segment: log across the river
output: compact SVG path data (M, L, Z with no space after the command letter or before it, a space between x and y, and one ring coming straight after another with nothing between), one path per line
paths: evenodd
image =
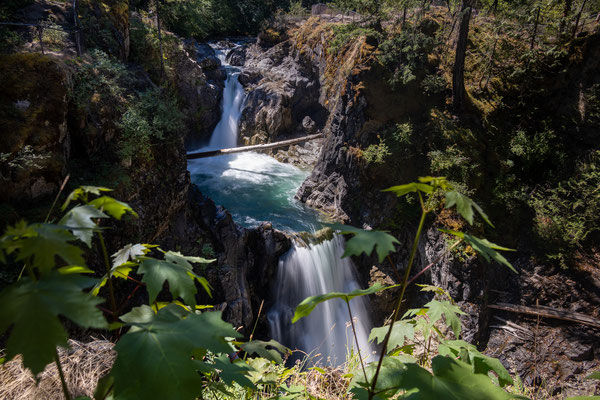
M304 142L311 140L322 138L325 136L321 133L293 139L270 143L257 145L246 146L209 151L204 151L192 153L188 153L186 156L187 159L194 159L212 157L221 155L239 153L249 151L258 151L265 150L287 146Z

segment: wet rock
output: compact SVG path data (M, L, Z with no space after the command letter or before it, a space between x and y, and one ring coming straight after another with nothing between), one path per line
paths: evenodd
M305 133L308 135L314 134L316 131L316 124L313 119L309 117L311 116L306 116L302 121L302 129L303 127Z
M235 66L242 66L245 64L246 58L246 47L244 46L240 46L232 49L227 56L226 60L230 65Z

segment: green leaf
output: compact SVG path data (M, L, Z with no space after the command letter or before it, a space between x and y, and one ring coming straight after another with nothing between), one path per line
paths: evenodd
M430 324L433 325L444 316L445 318L446 325L450 326L453 331L456 338L459 338L461 330L461 325L459 315L465 315L458 306L452 304L448 301L442 301L432 300L424 306L428 308L428 314L430 318Z
M422 183L418 183L414 182L408 184L391 187L382 191L387 192L391 192L395 193L399 198L409 193L421 191L420 192L427 194L433 193L434 187L428 184Z
M78 206L69 211L60 221L60 224L65 226L79 239L90 247L94 232L98 225L91 218L108 218L108 216L99 210L89 205L84 205L82 206Z
M72 201L76 201L81 199L85 200L87 198L87 194L91 193L99 196L101 192L105 192L112 191L112 189L102 187L88 186L81 186L70 193L65 202L61 208L62 211L64 211Z
M94 273L94 271L86 267L78 266L66 266L57 269L58 272L63 275L79 274L84 273Z
M123 264L124 264L130 260L132 261L136 261L138 257L143 256L149 252L149 249L145 245L141 244L128 244L118 251L111 256L113 259L113 268L118 267Z
M331 224L332 229L339 231L343 234L351 234L355 236L346 243L345 251L342 257L353 256L359 256L364 252L367 256L371 255L375 246L378 256L380 264L390 252L394 252L395 250L394 244L399 242L398 240L384 231L365 230L346 225L336 224Z
M194 306L196 305L195 295L197 291L194 281L196 275L191 271L191 267L184 266L163 260L159 260L152 258L147 258L143 260L138 269L138 273L143 275L142 281L146 283L149 296L149 302L153 303L162 289L165 281L169 281L169 290L174 299L181 297L186 304Z
M216 353L229 353L232 347L225 338L240 336L231 325L221 320L221 312L209 312L198 315L188 313L186 318L182 320L175 310L181 307L173 306L162 309L148 321L146 317L140 322L133 323L137 329L129 331L115 346L117 356L111 374L114 378L114 394L116 399L166 399L175 400L194 399L202 393L203 379L198 373L204 363L192 359L193 351L200 348Z
M99 379L96 389L94 393L94 400L113 400L112 391L114 384L114 376L108 375Z
M59 226L46 224L30 225L30 232L27 236L23 237L11 244L20 250L17 260L27 262L29 262L30 257L32 261L32 266L38 268L42 274L50 271L56 264L56 257L61 257L68 265L80 265L84 266L85 262L82 256L83 252L80 248L69 243L78 239L65 229Z
M189 256L185 256L178 252L169 251L164 253L165 255L165 260L176 264L186 268L190 271L194 270L191 263L209 264L217 260L215 259L207 259L200 257ZM211 289L210 285L206 279L190 272L190 275L198 281L210 297L211 295Z
M94 296L98 295L101 288L107 284L109 278L114 277L122 279L127 279L129 275L133 268L139 265L136 263L131 262L127 262L116 267L112 267L108 275L106 273L94 287L91 292Z
M457 212L471 225L473 224L473 220L474 214L473 207L490 226L494 227L494 226L480 206L468 197L458 192L454 191L446 192L446 204L445 208L450 208L456 205Z
M40 373L48 363L52 362L57 346L67 347L67 336L58 317L59 315L67 318L84 328L95 328L102 329L108 326L101 312L96 306L104 301L81 291L90 286L96 281L79 275L62 275L55 273L42 276L36 283L26 277L22 278L19 282L10 286L0 293L0 333L5 331L11 326L13 327L8 338L6 355L9 360L18 354L23 354L23 364L35 374Z
M253 382L249 380L246 374L253 369L244 362L240 360L233 362L230 361L228 355L222 355L217 358L215 358L212 364L204 363L207 372L211 373L218 369L218 377L230 386L235 382L243 387L250 388L254 388Z
M448 356L456 358L460 357L461 361L471 364L473 373L487 375L489 371L494 371L498 376L498 382L502 387L513 384L513 380L510 374L498 359L486 356L478 351L475 346L464 341L460 340L455 340L451 341L445 341L439 345L438 351L440 355Z
M114 218L120 220L124 213L129 213L138 218L138 214L127 204L119 201L111 197L106 196L102 196L91 201L87 204L105 212Z
M252 370L248 372L248 376L251 381L255 384L273 384L278 382L279 375L273 364L269 360L262 358L252 358L248 360L248 364L252 367Z
M375 391L378 392L381 398L389 398L396 394L402 386L403 376L403 372L406 368L404 363L401 358L389 356L385 356L383 360L376 385ZM366 387L371 385L376 371L378 362L376 361L368 364L365 369L368 381L366 381L363 373L357 373L351 383L352 386L357 387Z
M401 347L404 345L405 339L414 340L414 325L405 321L395 321L388 343L388 350L392 350L397 347ZM385 337L389 329L389 325L381 327L373 328L369 336L369 340L379 344L383 343Z
M291 354L291 350L274 340L271 340L267 342L261 341L254 341L241 344L240 347L247 353L251 355L256 354L259 356L275 362L279 364L283 363L282 355Z
M505 400L522 397L510 394L493 384L488 376L480 374L474 374L468 364L448 357L436 356L432 362L433 375L423 368L415 364L409 363L405 364L405 370L402 374L401 387L407 390L418 389L418 392L413 393L408 398L416 400L442 399L449 400L479 399L494 400Z
M488 263L491 259L506 266L514 272L518 273L516 270L508 260L496 250L507 251L516 251L513 249L502 247L490 242L486 239L482 239L460 232L443 229L438 229L442 232L456 236L464 240L471 245L471 247L484 257Z
M348 293L334 292L309 297L303 300L296 308L292 323L296 322L300 319L309 315L318 304L332 299L339 298L347 302L356 297L373 294L381 291L400 286L401 285L383 286L378 282L366 289L352 291Z

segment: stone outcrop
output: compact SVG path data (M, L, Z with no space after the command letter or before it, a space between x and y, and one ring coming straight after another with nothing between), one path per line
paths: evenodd
M69 108L68 92L72 89L70 71L61 61L35 53L33 54L0 55L0 85L2 92L0 99L0 177L3 189L0 194L0 203L28 202L52 195L56 192L64 176L66 165L70 155L70 135L67 128L67 115Z

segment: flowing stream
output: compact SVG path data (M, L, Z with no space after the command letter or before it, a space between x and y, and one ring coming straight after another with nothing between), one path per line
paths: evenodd
M272 337L292 349L297 348L310 355L312 364L338 365L346 361L347 356L355 347L347 306L342 300L331 301L318 305L311 315L292 325L291 320L296 306L306 297L335 291L351 291L359 288L353 263L349 258L342 259L344 239L337 235L333 240L310 246L296 245L279 260L277 279L274 283L273 305L267 314ZM247 227L257 227L261 222L270 221L275 228L293 232L304 231L313 232L322 227L318 213L295 200L294 194L310 172L288 164L281 163L269 156L251 152L188 161L188 167L193 181L201 191L226 208L238 223ZM242 112L245 97L244 90L238 79L241 70L226 63L226 57L229 50L213 46L227 73L223 96L222 116L211 137L210 142L200 150L213 150L237 146L239 120ZM368 301L362 296L351 301L351 308L361 351L365 356L371 349L367 339L371 324L368 311Z

